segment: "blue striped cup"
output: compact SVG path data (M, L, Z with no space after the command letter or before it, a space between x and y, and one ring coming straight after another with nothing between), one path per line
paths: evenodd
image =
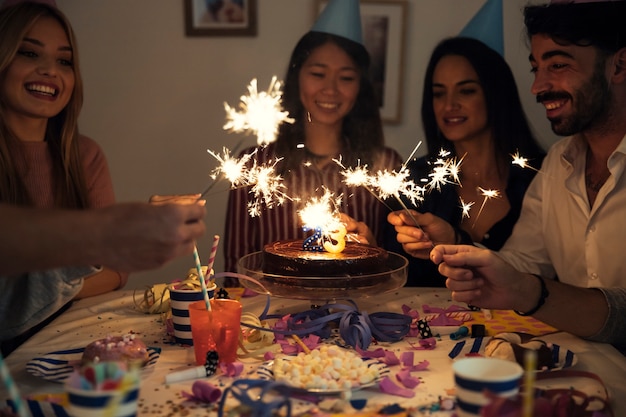
M132 417L137 416L139 391L139 381L137 384L126 390L120 391L100 391L72 388L74 387L66 387L68 398L68 404L67 411L70 416L75 417Z
M189 305L194 302L205 300L201 290L178 289L170 289L170 302L175 341L179 344L189 346L193 345L189 315ZM213 298L217 287L214 282L211 287L207 288L209 299Z
M459 417L475 417L480 416L480 409L490 401L484 394L485 389L501 397L513 397L519 392L520 381L523 374L523 368L516 362L496 358L476 357L458 359L453 364L457 401L457 413Z

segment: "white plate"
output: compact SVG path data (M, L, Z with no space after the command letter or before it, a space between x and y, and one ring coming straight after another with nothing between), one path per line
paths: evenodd
M75 365L79 364L85 347L79 348L57 351L48 353L41 357L34 358L27 363L26 370L31 374L49 381L62 383L75 369ZM154 365L160 356L161 349L156 347L147 347L149 358L143 369L151 367Z
M372 368L378 370L378 377L369 383L356 386L351 389L354 391L362 389L376 385L386 376L391 372L387 365L372 358L364 358L363 360L369 368ZM256 371L257 377L262 380L274 380L273 365L274 360L265 362L258 367ZM332 395L341 394L343 390L319 389L304 389L306 388L294 387L297 389L310 393L326 395ZM292 357L285 357L283 359L289 359Z
M467 338L455 344L448 356L452 359L459 359L464 357L478 354L484 356L484 348L492 337L484 337L482 338ZM568 368L576 364L578 360L577 355L571 351L557 344L552 343L551 345L553 360L555 366L547 371L561 370L560 369ZM534 338L540 340L540 337Z

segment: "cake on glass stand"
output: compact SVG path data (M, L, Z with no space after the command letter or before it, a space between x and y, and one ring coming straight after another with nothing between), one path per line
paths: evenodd
M246 288L258 293L284 298L309 300L320 303L357 298L371 297L398 289L406 284L408 259L390 251L381 268L376 273L364 273L356 275L309 276L268 273L264 271L264 253L260 251L243 256L238 263L238 272L249 277L258 282L258 284L251 280L240 280L241 284Z

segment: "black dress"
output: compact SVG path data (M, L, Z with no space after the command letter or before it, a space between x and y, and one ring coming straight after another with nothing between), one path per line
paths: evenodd
M514 226L520 214L523 199L525 192L536 173L534 169L523 168L518 165L511 165L508 181L505 192L510 204L510 209L506 216L492 226L486 234L483 240L478 243L492 250L499 250L511 234ZM471 236L460 228L463 212L455 184L444 184L439 191L435 189L428 192L418 207L414 207L405 201L406 206L420 212L429 212L445 220L452 225L461 237L461 244L473 244ZM408 275L406 286L431 287L445 287L445 278L437 271L437 266L427 259L414 258L402 249L402 245L397 242L395 231L392 227L385 237L385 248L405 256L409 260ZM422 157L407 164L411 177L416 183L423 178L427 178L432 169L428 157ZM534 161L540 164L542 160Z

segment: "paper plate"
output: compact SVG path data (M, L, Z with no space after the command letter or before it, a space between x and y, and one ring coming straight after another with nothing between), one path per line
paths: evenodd
M74 371L75 365L79 364L85 347L72 349L57 351L48 353L43 356L32 359L26 365L26 370L31 374L49 381L62 383ZM156 347L147 347L149 358L143 369L146 370L153 366L160 356L161 349Z
M352 391L358 390L377 385L382 379L390 373L389 367L385 364L376 360L377 359L368 358L370 359L363 359L369 368L378 369L378 377L369 383L352 387ZM260 379L273 381L274 379L273 365L274 361L273 360L262 363L257 369L256 376ZM323 395L334 395L341 394L344 390L330 389L315 389L295 387L293 388L300 389L304 392ZM287 360L291 357L285 357ZM288 384L288 381L282 381L284 382Z

